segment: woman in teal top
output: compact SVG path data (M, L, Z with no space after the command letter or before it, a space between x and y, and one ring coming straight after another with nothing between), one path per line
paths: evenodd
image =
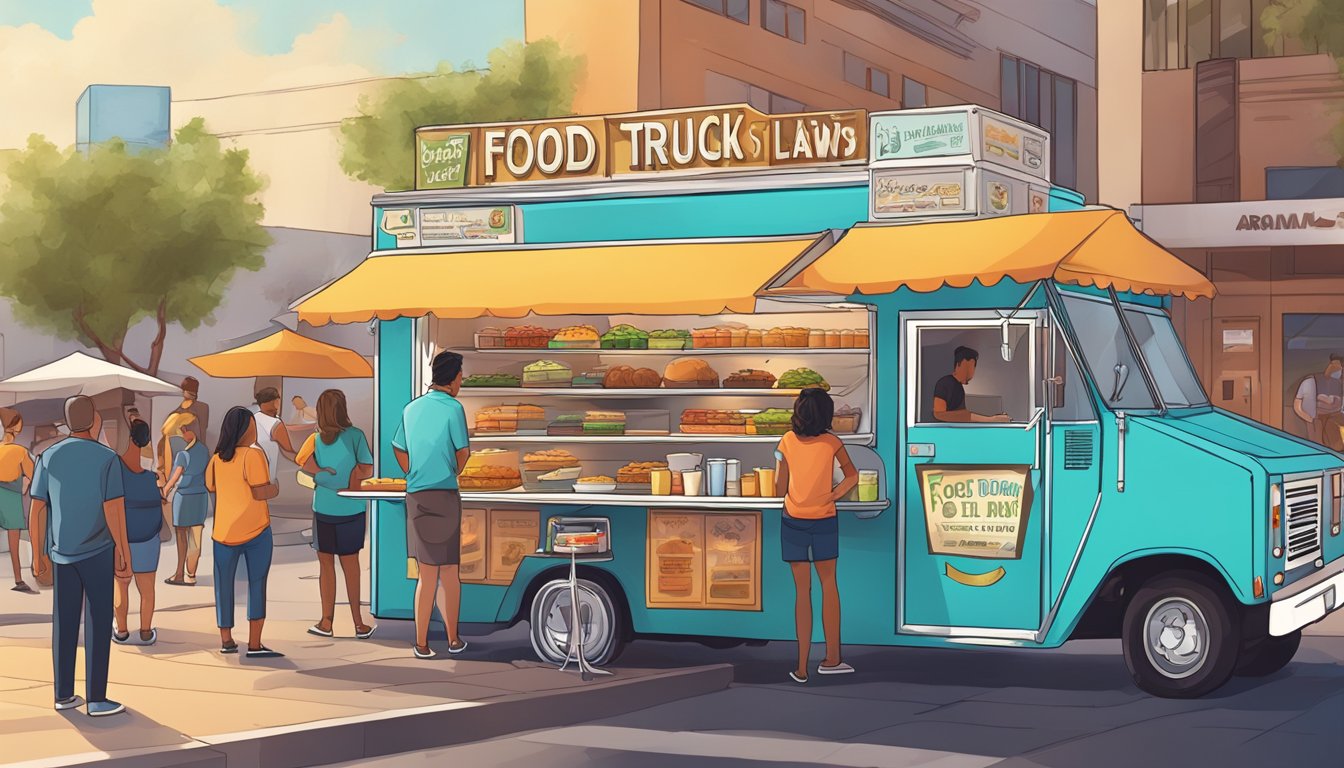
M364 500L340 497L339 491L359 489L361 481L373 475L373 459L365 434L350 423L345 394L335 389L323 392L317 402L318 431L306 441L296 458L300 466L314 477L315 488L313 506L315 517L314 532L320 568L319 586L322 605L322 619L307 631L319 637L332 637L336 589L335 560L339 558L344 577L356 635L361 640L372 636L375 628L364 623L360 601L360 552L363 548L366 530L366 510Z

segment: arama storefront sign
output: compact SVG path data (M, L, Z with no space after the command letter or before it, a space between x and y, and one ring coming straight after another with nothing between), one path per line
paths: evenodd
M1344 198L1310 200L1291 200L1133 206L1133 215L1144 233L1168 248L1197 248L1337 245L1344 244Z

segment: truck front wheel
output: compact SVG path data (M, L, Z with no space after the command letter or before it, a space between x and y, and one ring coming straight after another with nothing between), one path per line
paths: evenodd
M1299 647L1302 635L1299 630L1283 636L1268 636L1256 642L1245 644L1240 653L1235 671L1235 675L1249 677L1264 677L1279 671L1291 661Z
M1239 625L1232 620L1232 612L1218 584L1200 573L1161 576L1143 585L1127 607L1123 630L1123 645L1126 664L1137 686L1148 693L1165 698L1196 698L1212 691L1224 684L1233 673L1241 646Z

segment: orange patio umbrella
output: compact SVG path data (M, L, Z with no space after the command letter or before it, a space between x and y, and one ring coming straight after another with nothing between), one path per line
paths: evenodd
M283 329L274 334L236 348L216 353L190 358L191 362L208 375L217 378L285 377L317 379L370 378L374 372L368 361L353 350L310 339L287 329Z

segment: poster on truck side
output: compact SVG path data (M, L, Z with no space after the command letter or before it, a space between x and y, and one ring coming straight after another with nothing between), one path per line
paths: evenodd
M1032 498L1029 465L987 465L981 466L923 465L918 468L918 480L923 502L930 554L992 559L1020 559Z
M871 181L873 213L875 219L944 214L963 214L970 211L965 171L957 170L932 172L902 169L873 170Z

